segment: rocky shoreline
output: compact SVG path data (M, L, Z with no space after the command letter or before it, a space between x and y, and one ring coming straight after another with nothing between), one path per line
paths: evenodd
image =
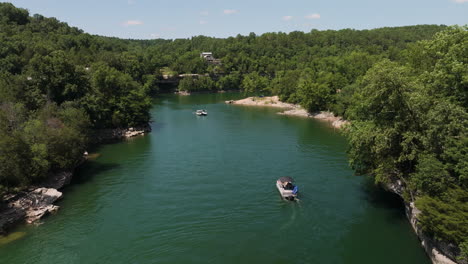
M30 186L21 191L4 195L0 201L0 235L5 235L15 226L22 223L30 224L35 223L43 217L49 214L56 212L59 208L55 202L62 198L63 194L60 190L71 182L75 170L50 174L45 180L39 184ZM151 125L147 124L142 126L130 128L106 129L95 130L93 134L93 143L103 143L116 141L141 135L151 131ZM87 160L87 153L85 153L82 160L77 164L76 169Z
M335 128L339 129L350 122L343 119L342 117L336 116L331 112L327 111L323 111L315 113L310 113L299 105L281 102L278 96L272 96L268 97L249 97L244 99L238 100L230 100L225 102L228 104L258 106L281 108L285 109L284 111L277 113L281 115L297 116L317 119L320 120L325 121Z
M413 229L420 241L422 246L431 260L433 264L467 264L467 261L460 261L456 259L460 252L458 248L454 245L450 243L435 240L423 233L421 229L418 224L418 215L422 212L415 206L414 202L409 203L405 202L405 214ZM391 192L396 194L402 198L405 187L401 181L398 180L394 182L384 185L383 188Z
M40 184L32 186L20 192L8 194L4 196L0 205L0 234L4 235L11 229L18 224L26 222L25 223L31 224L39 220L44 216L56 212L59 208L59 206L53 204L64 195L58 190L69 184L73 175L73 172L60 172L49 176L45 181Z

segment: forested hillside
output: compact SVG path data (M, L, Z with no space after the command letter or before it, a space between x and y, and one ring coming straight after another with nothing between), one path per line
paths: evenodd
M164 40L126 40L90 35L57 20L36 15L7 3L0 3L0 184L4 189L27 185L43 178L50 172L74 168L88 144L88 134L91 129L135 126L149 122L150 96L161 91L157 84L167 74L197 73L207 75L202 77L185 77L178 88L189 91L241 89L245 93L261 95L278 94L283 101L300 104L309 111L330 110L353 123L346 131L350 144L350 162L358 173L369 174L381 183L401 181L405 187L405 199L416 204L422 210L421 223L425 231L434 237L460 245L468 252L468 129L468 37L467 28L427 25L361 30L352 29L302 32L253 34L222 39L199 36L188 39ZM210 51L222 64L211 64L199 57L202 51Z
M451 28L435 35L434 40L422 41L412 45L404 52L406 58L398 62L385 59L375 64L357 83L357 88L351 93L350 104L346 112L352 123L347 133L350 144L350 158L352 166L359 172L371 174L377 182L384 183L401 182L405 189L404 197L407 202L414 202L422 212L419 218L422 229L437 240L448 241L461 246L463 258L468 261L468 112L468 32L466 28Z
M6 187L24 186L44 178L49 172L72 169L80 161L88 143L88 134L91 128L104 128L127 127L147 123L149 119L150 98L149 94L154 86L154 76L145 76L135 73L141 65L135 61L134 54L127 54L131 41L92 36L57 20L39 15L30 16L27 10L17 8L7 3L0 3L0 173L0 185Z

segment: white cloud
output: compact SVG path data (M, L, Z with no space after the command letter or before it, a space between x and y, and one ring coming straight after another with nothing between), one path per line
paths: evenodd
M204 25L209 23L208 22L204 20L200 20L199 23L200 25Z
M312 13L314 14L310 14L304 17L307 19L320 19L321 17L321 15L317 13Z
M224 14L229 15L238 13L239 11L235 9L225 9L223 12Z
M201 11L200 14L202 16L208 16L209 14L209 12L207 11Z
M468 0L454 0L454 2L459 3L467 3L468 1Z
M153 33L149 35L153 38L161 38L161 35L157 33Z
M289 21L293 19L293 16L284 16L283 15L282 20L287 21Z
M126 21L122 24L125 26L132 26L143 25L144 23L142 21L138 20L129 20L127 21Z

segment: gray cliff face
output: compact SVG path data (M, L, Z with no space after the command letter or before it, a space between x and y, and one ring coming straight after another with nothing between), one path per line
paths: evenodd
M433 264L468 264L464 261L458 261L457 256L459 255L460 251L456 245L449 243L441 241L437 241L426 235L422 231L418 224L418 215L422 212L417 208L415 207L414 202L409 203L405 202L405 212L407 217L410 222L413 229L421 242L421 244L430 258ZM403 198L403 193L405 188L403 183L399 180L391 183L387 183L384 187L385 189L398 195Z

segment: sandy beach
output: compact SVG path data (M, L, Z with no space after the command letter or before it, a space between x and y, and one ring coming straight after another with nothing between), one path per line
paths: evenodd
M281 115L298 116L309 118L313 118L325 121L329 123L332 127L336 128L340 128L349 123L349 122L338 116L335 116L332 112L324 111L319 112L311 114L306 110L299 105L282 102L280 101L278 96L272 96L268 97L249 97L244 99L238 100L234 100L226 101L226 103L238 105L259 106L281 108L285 109L277 114Z

